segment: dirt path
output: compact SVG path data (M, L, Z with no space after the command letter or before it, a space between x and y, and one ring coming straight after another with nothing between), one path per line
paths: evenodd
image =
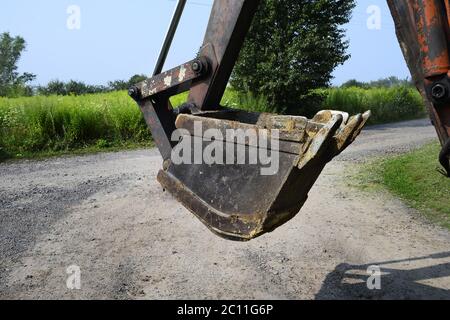
M389 195L363 194L347 186L345 180L357 163L378 155L402 152L436 138L428 121L419 121L370 128L345 154L329 165L310 195L308 203L295 219L273 233L248 243L229 242L214 236L157 184L155 176L162 163L156 150L151 150L0 164L0 298L64 298L100 298L164 299L171 298L210 299L278 299L379 298L450 298L450 233L425 222L411 209ZM77 264L81 269L82 290L71 291L66 288L66 267ZM371 265L379 265L383 273L381 290L369 291L366 286L367 268Z

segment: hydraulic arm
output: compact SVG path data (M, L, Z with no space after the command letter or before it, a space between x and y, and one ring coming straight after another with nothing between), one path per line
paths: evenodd
M220 236L234 240L248 240L273 230L289 220L298 213L306 201L310 190L328 162L343 151L357 138L370 116L370 112L351 117L343 112L326 110L318 113L313 119L248 112L224 107L220 104L234 66L259 4L259 0L215 0L203 44L196 58L175 68L161 73L166 56L187 0L179 0L155 70L154 76L130 88L130 96L137 101L163 158L163 166L158 175L158 181L211 230ZM447 146L441 154L441 162L448 171L450 120L450 93L448 43L449 36L447 11L448 1L413 1L391 0L389 4L396 22L398 35L416 84L427 101L427 106L442 143ZM189 90L188 100L175 110L169 101L170 97ZM271 155L276 164L274 171L268 170L266 160L256 157L263 152ZM214 146L215 153L214 162L196 158L198 154L203 155ZM243 159L236 150L245 151ZM218 152L216 148L222 146L222 151Z
M395 22L397 34L401 47L415 83L424 98L431 120L436 129L442 145L442 150L439 156L439 160L445 170L444 174L450 177L450 167L449 163L450 151L450 61L449 48L450 34L449 29L450 15L450 2L446 0L388 0L388 4Z

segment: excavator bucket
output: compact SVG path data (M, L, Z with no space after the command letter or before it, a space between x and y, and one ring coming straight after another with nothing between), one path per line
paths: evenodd
M245 241L274 230L295 216L307 200L308 194L327 163L344 150L356 139L370 116L370 112L351 117L346 113L335 111L321 111L312 119L301 117L248 112L221 107L220 102L232 70L258 4L256 0L215 0L203 46L197 58L171 70L160 73L164 59L186 1L179 1L169 32L153 77L130 88L130 94L138 103L164 160L163 167L157 176L160 184L216 234L227 239ZM188 102L174 110L169 101L169 97L190 89Z
M306 201L308 193L328 161L344 150L360 132L369 116L369 113L348 119L347 115L329 111L320 112L312 121L302 117L279 116L266 114L248 113L240 111L224 111L206 115L179 115L176 121L176 127L185 131L191 139L183 138L191 147L183 150L195 150L195 138L202 152L213 143L225 150L223 158L213 164L174 164L170 162L166 168L159 173L158 180L165 189L169 191L215 233L223 237L234 240L249 240L274 229L289 220L297 214ZM202 125L204 130L217 130L224 139L211 141L203 136L196 137L195 123ZM260 130L271 132L278 129L277 139L261 143ZM231 136L225 132L239 132L246 133L245 139L225 138ZM239 164L239 147L248 160L248 164ZM262 154L269 155L270 165L256 155ZM252 152L257 160L250 165ZM231 155L231 162L225 159ZM258 137L252 143L252 137Z

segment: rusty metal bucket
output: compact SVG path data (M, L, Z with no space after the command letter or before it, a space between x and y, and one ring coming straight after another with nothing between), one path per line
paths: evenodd
M229 110L220 112L213 112L206 115L178 115L175 126L190 136L192 145L190 150L195 150L194 141L200 142L202 152L213 143L222 143L224 152L222 164L175 164L170 160L166 161L164 169L159 172L158 179L162 186L195 215L212 231L222 237L233 240L249 240L271 231L293 218L300 210L308 198L308 193L327 163L344 150L358 136L370 115L370 112L349 119L348 114L331 111L322 111L311 120L302 117L282 116ZM262 174L263 169L267 167L267 163L262 163L260 158L252 164L239 164L236 150L240 145L248 155L265 147L269 153L278 155L278 170L272 174ZM239 129L246 132L277 131L278 141L262 145L253 143L250 139L243 139L239 142L234 139L227 139L226 131ZM221 142L206 138L195 132L195 124L201 123L204 130L213 129L219 130L224 138ZM230 159L229 151L234 149L232 157L235 164L226 164L226 158Z
M301 117L253 113L224 108L220 104L230 76L260 0L215 0L203 45L195 59L161 74L165 58L187 0L179 0L170 27L154 72L154 76L130 88L129 94L138 104L164 160L163 168L158 175L159 183L215 233L225 238L244 241L249 240L275 229L296 215L307 199L310 190L326 164L345 149L358 136L370 115L370 112L350 118L348 114L334 111L322 111L311 120ZM171 107L170 97L189 90L188 102L175 110ZM206 154L213 144L225 151L214 155L214 161L196 161L196 156ZM215 136L208 136L206 132L213 129ZM183 150L176 156L180 146L184 146ZM195 129L201 125L201 132ZM235 135L227 135L232 130Z

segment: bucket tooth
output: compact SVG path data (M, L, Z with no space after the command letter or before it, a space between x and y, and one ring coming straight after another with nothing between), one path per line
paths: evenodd
M343 116L339 114L335 114L330 116L328 122L323 122L322 128L317 132L309 132L308 134L310 137L310 141L308 141L308 146L303 152L300 156L301 156L300 160L298 164L298 168L301 169L305 166L312 161L320 161L320 157L323 157L326 152L329 148L334 136L339 129L343 121Z

